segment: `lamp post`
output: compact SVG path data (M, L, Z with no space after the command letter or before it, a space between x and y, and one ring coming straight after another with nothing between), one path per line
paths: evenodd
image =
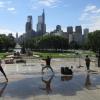
M22 42L23 40L22 52L24 55L25 53L25 36L24 35L26 34L23 34L23 38Z
M79 53L75 53L78 55L79 59L79 63L78 68L82 67L81 64L81 58L80 60L81 55Z
M96 56L98 60L98 67L100 67L100 50L99 48L97 55Z

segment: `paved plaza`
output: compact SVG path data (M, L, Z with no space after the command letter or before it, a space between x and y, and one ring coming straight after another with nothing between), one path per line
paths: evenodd
M51 64L54 70L55 74L53 76L52 71L44 69L45 72L42 76L41 71L42 67L41 64L45 64L45 62L40 59L32 59L28 58L30 59L26 59L27 64L4 64L4 63L2 64L6 74L7 74L9 81L8 83L5 83L5 79L2 74L1 72L0 75L0 100L100 100L100 68L98 68L95 62L91 62L91 68L90 72L88 72L86 71L84 59L79 60L78 58L53 59L52 60ZM60 71L61 67L66 67L66 66L70 67L73 66L73 76L62 76ZM77 66L79 66L79 62L83 67L78 68Z

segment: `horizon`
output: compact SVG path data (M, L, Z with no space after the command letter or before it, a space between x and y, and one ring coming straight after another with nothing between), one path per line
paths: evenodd
M56 27L56 25L61 25L64 32L67 32L67 28L68 26L72 26L74 29L76 25L77 26L81 25L82 27L82 29L87 28L89 28L90 33L92 31L99 30L100 28L100 7L99 0L95 0L89 1L91 0L87 0L81 1L83 0L77 0L77 2L74 0L37 0L28 0L30 1L25 0L21 1L22 0L14 0L16 1L10 0L0 0L0 34L5 33L11 33L15 36L18 31L19 35L25 33L25 25L27 20L27 16L30 15L32 15L33 21L33 30L37 31L36 30L36 28L38 20L38 16L42 14L42 10L45 9L45 19L46 27L47 32L53 31Z

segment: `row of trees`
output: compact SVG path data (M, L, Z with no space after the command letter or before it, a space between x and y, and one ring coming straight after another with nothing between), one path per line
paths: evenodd
M86 40L82 46L78 46L76 42L72 41L69 45L68 41L69 40L65 38L60 36L50 35L41 36L29 38L25 39L25 37L23 41L20 42L20 44L21 46L27 49L27 48L32 49L56 49L54 50L61 49L80 49L78 48L85 49L90 49L94 51L98 51L99 48L100 50L100 31L95 31L88 34L87 42ZM0 34L0 51L4 50L8 51L9 49L13 49L15 46L16 45L15 38L10 34L7 36L3 34Z
M44 36L32 38L29 38L25 39L24 43L22 40L21 45L24 46L25 48L36 49L56 49L54 50L61 49L68 49L68 39L64 38L65 37L51 35L48 35Z
M0 34L0 51L8 51L9 49L13 49L14 48L16 43L15 44L15 39L14 38L10 33L7 37L5 34Z
M97 52L99 48L100 50L100 30L99 30L89 33L88 38L87 45L88 43L88 48L89 48L96 52L96 50Z
M99 49L100 49L100 31L95 31L90 33L89 32L87 40L84 42L83 43L81 46L76 43L78 42L72 41L69 45L68 41L69 40L65 38L60 36L51 35L39 36L41 37L37 36L39 37L24 39L26 40L22 43L20 43L26 47L24 48L39 49L56 49L54 50L61 49L84 49L96 51Z

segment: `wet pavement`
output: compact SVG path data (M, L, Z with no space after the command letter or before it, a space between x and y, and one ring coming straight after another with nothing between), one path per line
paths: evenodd
M91 70L88 72L87 72L85 67L77 68L78 64L79 64L78 59L53 59L51 64L54 70L55 74L54 74L49 70L44 70L45 74L41 74L41 64L44 64L44 62L39 59L28 59L26 64L3 64L3 67L8 77L9 81L10 82L6 83L4 78L2 74L0 72L0 100L100 100L100 70L98 67L97 68L93 62L91 65ZM61 75L60 70L62 66L73 66L73 73L72 77L70 74L69 76ZM81 63L84 67L86 65L82 59Z

